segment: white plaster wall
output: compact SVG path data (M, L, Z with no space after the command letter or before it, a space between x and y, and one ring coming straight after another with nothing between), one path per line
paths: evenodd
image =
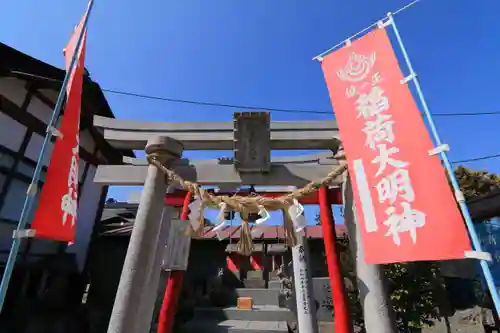
M76 238L75 244L69 247L67 251L76 254L79 267L83 268L99 202L103 186L92 183L96 170L94 166L90 166L85 183L82 188L79 204ZM17 221L19 219L26 196L27 185L19 180L13 179L5 200L5 203L0 212L0 218ZM26 131L25 127L0 111L0 144L12 150L17 151L21 144ZM0 78L0 93L20 107L23 103L26 92L23 81L13 78ZM53 110L34 96L28 108L28 112L44 122L48 124ZM30 253L41 254L56 253L58 242L35 239L32 242ZM44 138L40 135L33 133L26 150L25 156L37 162ZM0 250L8 250L12 242L12 232L17 226L5 223L0 223ZM87 131L82 132L80 138L81 146L90 152L94 152L95 144ZM23 174L32 175L34 168L21 163L17 170ZM49 98L55 101L57 97L57 92L41 90L41 92ZM81 182L86 162L80 159L79 166L79 179ZM42 163L48 166L53 148L53 144L49 143L49 153ZM8 158L0 154L0 165L7 166L12 165ZM0 253L0 262L4 262L8 256ZM0 174L0 187L5 179L4 175ZM36 208L36 203L32 211L32 217ZM56 126L60 126L61 116Z
M40 153L44 138L37 134L33 133L33 134L27 147L25 154L25 156L37 162ZM46 167L50 164L50 160L54 146L52 143L48 143L48 151L44 158L43 163ZM82 181L83 173L86 163L83 159L79 159L79 181Z
M87 163L82 159L80 158L78 161L78 171L79 175L78 179L80 183L83 179L83 175L85 167Z
M26 132L26 127L6 115L0 110L0 140L1 144L14 151L18 151L23 139Z
M18 106L21 107L25 97L27 90L26 92L25 86L25 82L16 78L9 77L0 78L0 90L1 94L10 100Z
M22 209L25 197L26 197L26 191L29 185L17 179L13 179L9 188L9 190L5 198L4 204L0 212L0 217L5 219L14 220L18 220L21 214Z
M25 156L33 160L33 161L37 161L43 144L44 139L45 138L40 135L35 133L34 132L30 140L26 149ZM53 148L53 144L49 142L48 144L48 148L47 153L44 158L43 161L43 165L48 166L52 152Z
M101 196L102 186L94 183L93 180L95 174L96 168L92 165L89 169L85 184L82 189L81 196L79 203L78 216L75 243L69 247L67 251L76 254L78 266L82 269L86 259L87 251ZM26 196L27 184L19 180L13 179L5 200L5 203L0 212L0 218L16 221L18 221L21 215L22 209ZM34 239L32 243L30 253L35 254L48 254L55 253L57 249L58 243L53 241L38 239ZM12 231L16 226L5 223L0 223L0 250L8 250L12 242ZM37 207L40 191L36 196L32 212L29 219L30 222ZM2 260L0 255L0 261Z
M96 146L88 130L85 130L80 132L80 146L84 148L87 151L91 153L93 153Z
M1 166L5 168L11 168L15 160L14 159L12 156L6 153L0 152L0 166Z
M26 197L26 192L28 185L21 181L13 178L9 190L5 198L5 202L0 212L0 218L14 221L18 221L20 218L22 210ZM9 249L12 242L12 232L16 227L16 225L5 223L0 223L0 250ZM34 208L29 217L28 221L31 221L34 213ZM38 201L39 192L34 200Z
M76 254L77 262L79 269L83 269L92 232L102 192L103 186L95 183L93 181L96 170L95 166L90 166L83 189L82 190L78 210L75 241L74 244L68 247L67 252Z
M32 243L30 249L30 254L39 254L37 255L43 254L47 255L48 254L52 254L56 253L58 246L58 242L53 241L49 240L34 238L33 240L32 238Z
M47 124L49 123L52 116L52 114L53 110L42 102L40 99L35 96L33 96L27 110L28 112L29 113L35 116L42 121Z
M5 182L6 178L7 177L3 174L0 174L0 188L2 188Z
M56 91L52 89L39 89L37 90L48 98L50 99L55 103L58 97L59 93L59 91Z
M0 254L0 260L2 260L2 258L5 254L5 259L7 259L7 255L3 252L5 251L9 251L11 246L12 240L13 231L16 229L16 226L12 224L4 223L0 223L0 251L2 251Z

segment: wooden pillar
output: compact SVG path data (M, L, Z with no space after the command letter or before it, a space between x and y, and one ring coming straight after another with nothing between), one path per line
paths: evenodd
M398 332L396 325L393 309L391 305L387 289L386 278L381 265L372 265L366 263L362 243L360 228L359 224L356 219L356 209L354 202L351 183L349 174L348 173L343 185L344 219L349 234L351 251L356 263L356 273L357 273L360 302L363 309L364 320L367 333L394 333Z
M319 190L320 218L322 229L326 256L331 289L334 310L335 332L340 333L351 333L353 329L349 314L349 308L347 300L343 278L340 265L340 258L336 244L336 234L331 205L328 196L328 187L322 186Z
M172 270L170 273L165 292L159 316L158 333L171 333L172 331L177 309L178 299L181 292L185 271L179 270ZM192 196L191 192L187 192L184 200L182 212L180 218L182 220L189 220L189 205L191 202Z

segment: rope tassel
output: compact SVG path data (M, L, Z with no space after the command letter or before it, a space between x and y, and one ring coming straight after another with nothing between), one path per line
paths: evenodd
M169 169L160 162L162 152L149 154L146 157L149 163L160 169L165 175L165 181L171 184L177 184L185 190L191 192L196 199L189 207L191 211L189 218L190 224L186 232L192 236L197 236L203 233L205 220L202 210L206 207L223 210L238 212L242 217L241 235L238 244L238 252L247 256L251 255L253 247L252 235L248 220L248 213L258 213L260 217L256 232L260 231L260 226L270 215L266 212L281 210L283 211L286 242L288 246L296 246L297 240L295 232L305 228L305 219L302 214L303 209L298 200L315 192L322 186L330 184L348 168L345 161L336 166L324 177L317 181L309 183L302 188L276 198L270 198L257 195L253 196L218 196L202 188L199 184L185 180L174 171ZM345 155L341 153L333 157L340 161L345 159ZM215 232L220 231L225 225L221 222Z
M297 239L295 231L294 224L290 216L287 212L288 211L282 210L283 216L283 223L285 234L285 241L287 246L291 248L297 245Z
M242 255L246 256L250 256L252 253L253 245L253 241L249 224L247 220L248 216L245 216L242 220L241 233L239 242L237 244L237 251Z

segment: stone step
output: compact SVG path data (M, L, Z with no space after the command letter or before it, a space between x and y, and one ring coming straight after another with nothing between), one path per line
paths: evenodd
M236 320L226 320L219 322L211 320L192 320L181 327L181 328L179 333L224 333L228 332L233 333L287 333L288 329L286 321L258 321Z
M243 310L236 307L216 308L217 307L203 308L195 308L194 320L199 319L229 320L267 321L289 321L293 320L293 313L288 309L270 305L257 305L251 310Z
M242 281L245 288L254 289L261 289L266 287L266 283L264 280L260 279L248 279L248 278Z
M281 288L281 282L278 280L271 280L273 281L269 281L268 285L268 289L276 289L280 290Z
M254 305L272 305L279 306L279 301L280 289L252 288L240 288L236 289L236 293L237 297L251 297Z

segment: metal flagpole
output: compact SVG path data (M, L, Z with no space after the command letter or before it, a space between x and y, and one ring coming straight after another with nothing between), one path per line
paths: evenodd
M377 25L380 20L379 20L361 30L339 43L333 46L327 50L316 56L311 60L321 60L325 56L332 52L338 48L344 45L345 43L369 30L373 27ZM393 12L392 15L398 14L399 13L403 11L420 2L420 0L415 0Z
M439 154L443 161L449 176L454 192L462 213L475 251L482 252L480 240L475 230L472 219L470 214L463 194L461 191L450 162L445 151L449 150L448 145L443 145L425 99L418 79L413 69L411 62L396 25L392 13L387 13L388 20L388 24L392 25L395 35L402 52L404 58L410 72L410 76L414 84L425 115L430 127L431 132L438 147L446 147L446 149L441 149ZM491 271L486 260L480 260L481 267L497 313L500 317L500 298L495 286Z
M27 190L27 195L25 199L20 219L16 230L14 233L13 241L2 279L0 286L0 313L2 311L8 287L13 271L21 243L20 235L24 230L27 224L38 188L38 183L42 169L44 159L48 149L51 137L54 135L56 123L61 111L66 94L66 90L77 59L80 48L94 1L90 0L88 6L82 29L78 38L68 71L67 70L54 109L51 120L47 126L46 134L43 143L37 162L31 182Z

